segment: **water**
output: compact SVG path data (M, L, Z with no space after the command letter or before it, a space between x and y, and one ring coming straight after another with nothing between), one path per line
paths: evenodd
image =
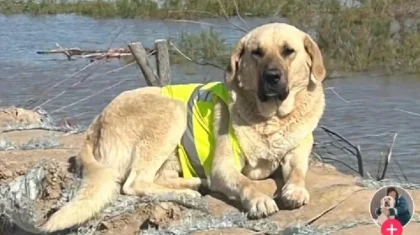
M21 15L0 17L0 106L28 104L28 100L37 100L44 89L61 81L89 64L86 60L67 61L64 55L38 55L35 51L55 49L57 43L64 47L79 47L83 49L99 49L124 46L133 41L140 41L146 46L152 46L155 39L176 37L181 32L196 32L209 29L209 25L149 20L98 20L72 15L64 15L32 17ZM419 76L403 77L391 77L360 75L325 81L325 87L334 87L340 98L330 89L326 89L327 107L321 123L336 131L347 138L353 143L360 146L365 163L365 168L374 176L382 152L386 153L394 132L398 133L393 152L393 159L397 159L410 181L420 183L419 157L420 123L420 116L405 113L401 110L420 113L420 80ZM108 73L127 64L116 60L97 62L80 74L47 92L36 104L46 103L42 107L51 113L57 119L70 117L78 120L80 124L88 125L94 116L120 92L145 85L137 66L132 66L113 73ZM212 68L189 65L187 66L173 66L171 73L173 83L182 83L209 80L221 80L223 72ZM223 20L207 20L207 22L217 25L214 29L222 33L228 43L233 44L244 34L240 31L232 30L232 26ZM327 151L320 149L320 155L339 160L356 168L357 166L355 157L330 147L328 151L333 153L328 155ZM248 25L252 27L275 20L283 19L247 19ZM399 169L394 162L387 176L393 178L402 177ZM315 139L319 142L332 140L324 132L317 130ZM338 168L349 173L349 169L334 161ZM84 78L88 78L74 88L67 88ZM117 86L98 94L103 89L118 83L122 82ZM79 100L95 94L95 96L75 104ZM240 23L237 19L233 19L234 24Z

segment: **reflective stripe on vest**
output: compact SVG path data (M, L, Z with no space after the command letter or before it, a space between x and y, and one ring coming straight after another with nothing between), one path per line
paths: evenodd
M196 87L192 93L187 103L187 128L182 137L181 142L182 146L183 146L187 156L195 172L199 178L206 178L205 171L199 159L195 144L195 140L193 130L193 110L196 99L198 101L211 101L211 92L207 91L199 90L204 85L199 85L201 86Z

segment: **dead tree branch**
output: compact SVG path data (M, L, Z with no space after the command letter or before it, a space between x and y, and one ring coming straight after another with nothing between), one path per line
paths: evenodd
M381 157L379 159L376 175L374 178L367 172L364 171L363 160L360 145L356 145L351 142L350 139L358 139L366 137L379 136L386 136L392 133L385 133L374 135L361 136L350 138L346 138L337 132L332 130L329 128L322 125L319 128L326 132L334 140L330 141L316 142L314 144L314 150L312 153L319 159L323 162L324 160L336 162L344 166L350 170L358 174L364 178L365 175L369 178L373 180L382 181L385 177L390 165L393 150L398 133L393 133L393 138L391 143L389 146L386 154L381 153ZM314 152L319 150L323 151L327 151L325 153L329 155L335 155L328 146L332 147L355 156L357 158L358 168L357 170L350 165L343 161L339 159L322 156L321 154ZM402 180L394 171L395 176L398 180L409 182L409 180L407 176L399 163L396 159L392 159L394 163L395 161L399 169L403 178Z
M236 0L233 0L233 1L235 5L235 7L236 13L238 17L244 26L245 26L248 32L250 29L249 25L247 23L242 17L239 12L239 8Z
M379 181L384 179L392 156L393 150L394 145L397 137L398 133L395 133L392 141L388 149L388 151L387 155L383 155L384 160L384 166L381 175L377 175L377 180Z
M350 147L354 149L354 151L353 151L347 147L343 148L353 155L356 156L358 163L358 172L363 178L364 176L363 161L361 152L360 147L353 144L341 135L334 131L333 131L325 126L321 126L319 127L325 131L325 132L331 136L334 136L344 141L347 145L352 146Z
M228 23L233 26L237 29L243 32L247 33L249 30L246 29L230 21L230 20L225 8L224 7L221 1L222 0L218 0L219 5L223 13L223 16L227 22Z

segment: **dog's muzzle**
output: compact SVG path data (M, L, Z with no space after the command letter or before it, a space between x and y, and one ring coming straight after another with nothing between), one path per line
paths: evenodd
M389 207L390 205L389 201L385 201L385 207Z
M270 99L277 99L283 101L288 97L289 91L287 81L283 73L282 73L277 69L271 68L267 68L263 73L261 79L259 79L258 94L259 99L264 102Z

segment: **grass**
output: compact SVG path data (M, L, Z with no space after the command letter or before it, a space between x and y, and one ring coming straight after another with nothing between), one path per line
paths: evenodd
M310 3L306 0L291 0L286 4L282 5L280 12L284 12L290 23L307 32L312 31L316 33L316 40L323 54L326 66L328 71L355 72L380 71L388 74L413 73L420 73L420 9L420 2L413 0L404 1L390 0L365 0L359 7L347 8L342 7L336 0L322 0ZM226 66L231 49L225 42L221 36L209 30L209 32L203 32L198 35L182 35L179 40L180 48L188 56L197 60L214 62ZM399 26L398 30L391 30L393 25ZM414 22L409 25L409 21Z

